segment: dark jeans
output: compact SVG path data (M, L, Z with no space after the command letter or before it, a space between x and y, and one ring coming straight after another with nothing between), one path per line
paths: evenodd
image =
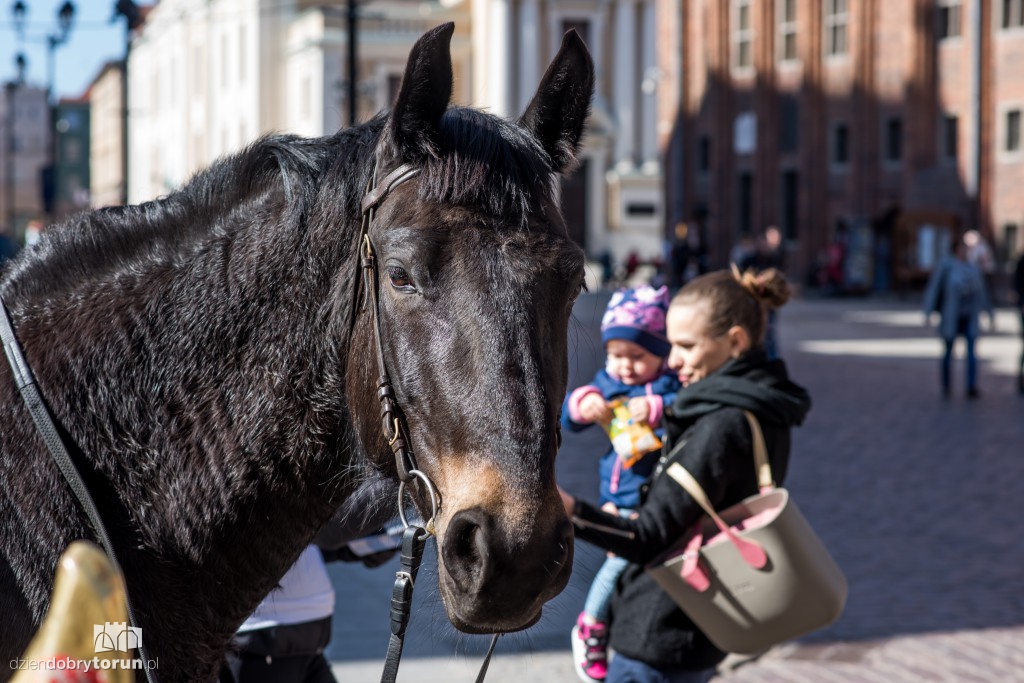
M716 672L715 668L703 670L659 669L616 652L611 661L605 683L706 683L712 679Z
M322 653L330 638L331 618L318 621L263 629L237 634L233 644L226 655L220 678L221 683L327 683L337 683L328 663Z
M968 333L969 327L967 318L962 318L958 321L957 330L957 336L963 336L966 343L966 361L967 387L968 391L977 390L977 360L975 350L975 338ZM945 352L941 364L941 375L943 393L949 393L951 386L951 369L953 350L956 338L956 337L944 339L945 345Z
M234 683L337 683L326 660L322 654L306 656L290 656L278 657L251 655L242 653L237 655L228 654L224 667L230 674ZM222 672L221 682L227 681Z

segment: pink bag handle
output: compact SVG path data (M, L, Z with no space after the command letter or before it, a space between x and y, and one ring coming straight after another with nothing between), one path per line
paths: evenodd
M717 514L699 483L684 467L677 463L673 463L665 471L690 494L713 520L718 528L734 545L748 564L757 569L763 568L767 563L767 556L763 548L756 543L739 537ZM760 491L764 493L775 488L767 455L767 450L760 424L751 411L743 411L751 431L755 469ZM703 542L703 536L698 523L684 551L685 555L680 575L695 589L703 593L711 585L705 572L699 565L699 551ZM681 449L684 444L679 444L670 455Z
M710 581L705 571L699 564L700 557L699 552L703 542L703 536L698 523L695 529L693 535L688 542L684 550L683 561L680 572L682 578L692 587L699 592L705 592L710 586Z
M674 463L665 471L689 493L712 519L721 532L732 542L746 562L755 569L762 569L767 563L767 556L763 548L755 542L744 539L737 535L721 518L715 511L701 486L686 469L678 463Z

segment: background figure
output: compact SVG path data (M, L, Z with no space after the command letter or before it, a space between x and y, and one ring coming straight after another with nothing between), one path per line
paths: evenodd
M572 391L566 399L562 412L562 424L566 430L577 432L597 423L607 428L612 418L612 401L625 400L632 421L657 429L658 435L664 406L671 403L680 386L677 378L666 370L665 360L670 348L665 333L665 317L668 306L667 288L642 287L616 292L610 300L601 325L602 339L606 349L606 367L598 372L591 383ZM618 578L626 568L627 560L609 555L593 580L584 607L571 634L575 671L585 683L603 682L607 673L607 637L610 600ZM600 499L603 511L628 517L639 504L639 488L649 478L658 456L657 443L635 452L624 453L625 447L616 439L613 446L600 460ZM626 435L627 445L632 446L632 439Z
M749 234L743 234L730 250L729 257L729 262L739 265L748 261L756 252L756 242L753 236Z
M758 272L773 268L783 271L783 257L781 232L774 226L769 226L763 233L758 236L753 250L745 254L737 263L741 271L752 269Z
M943 396L948 397L951 390L951 366L955 337L962 336L966 339L967 387L967 397L974 398L978 397L977 380L977 363L975 343L980 331L979 313L984 310L989 316L990 328L994 328L993 311L981 273L978 267L967 260L967 245L962 241L955 241L952 255L946 255L932 273L927 286L924 299L925 324L930 326L933 313L938 312L940 316L938 331L945 344L945 350L941 363L941 383Z
M17 245L14 240L4 234L0 233L0 270L3 270L6 262L12 259L17 255L19 250Z
M598 262L601 264L602 270L602 283L605 287L612 282L615 274L612 253L608 250L603 250L598 258Z
M335 683L335 679L323 654L331 636L331 620L334 610L335 596L319 547L310 544L281 579L279 586L269 594L240 628L226 656L224 667L236 683ZM228 680L222 671L221 681Z
M1018 373L1018 392L1024 396L1024 250L1022 250L1016 265L1014 281L1014 286L1016 297L1016 304L1021 316L1021 336L1022 348L1019 368Z
M973 229L965 232L963 236L963 241L967 248L966 255L966 260L977 267L981 273L987 295L993 299L994 290L994 279L996 268L996 263L992 251L987 242L979 231Z
M323 652L330 640L335 594L324 564L332 561L361 562L368 568L378 567L394 555L401 544L401 527L382 528L377 534L347 542L346 516L341 509L338 514L327 523L282 578L277 588L271 591L239 629L231 648L227 652L221 674L221 683L330 683L336 681Z
M699 236L696 228L684 222L680 222L675 228L669 251L670 277L668 284L671 292L675 292L689 280L695 277L699 255Z
M741 272L751 270L758 274L773 268L779 271L783 271L784 256L782 248L782 234L775 226L769 226L758 238L755 250L737 264ZM773 359L779 356L778 350L777 333L778 311L771 307L768 311L764 345L765 351L769 359Z

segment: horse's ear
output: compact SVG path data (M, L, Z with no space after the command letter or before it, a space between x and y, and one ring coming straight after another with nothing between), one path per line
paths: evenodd
M454 23L448 22L428 31L415 44L410 53L396 100L387 125L387 140L393 154L403 161L416 161L435 152L435 142L441 117L447 108L451 97L453 83L450 43L454 30Z
M537 92L520 119L520 124L531 132L541 143L551 159L553 171L565 172L573 166L589 111L594 89L594 69L592 60L586 46L574 29L564 35L560 49L544 75Z

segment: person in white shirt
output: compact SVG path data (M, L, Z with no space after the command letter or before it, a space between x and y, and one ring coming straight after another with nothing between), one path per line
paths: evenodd
M316 545L309 545L281 579L279 586L268 594L239 629L232 648L227 653L224 667L236 683L337 683L323 653L330 639L335 596L321 551ZM221 680L228 678L222 670Z

